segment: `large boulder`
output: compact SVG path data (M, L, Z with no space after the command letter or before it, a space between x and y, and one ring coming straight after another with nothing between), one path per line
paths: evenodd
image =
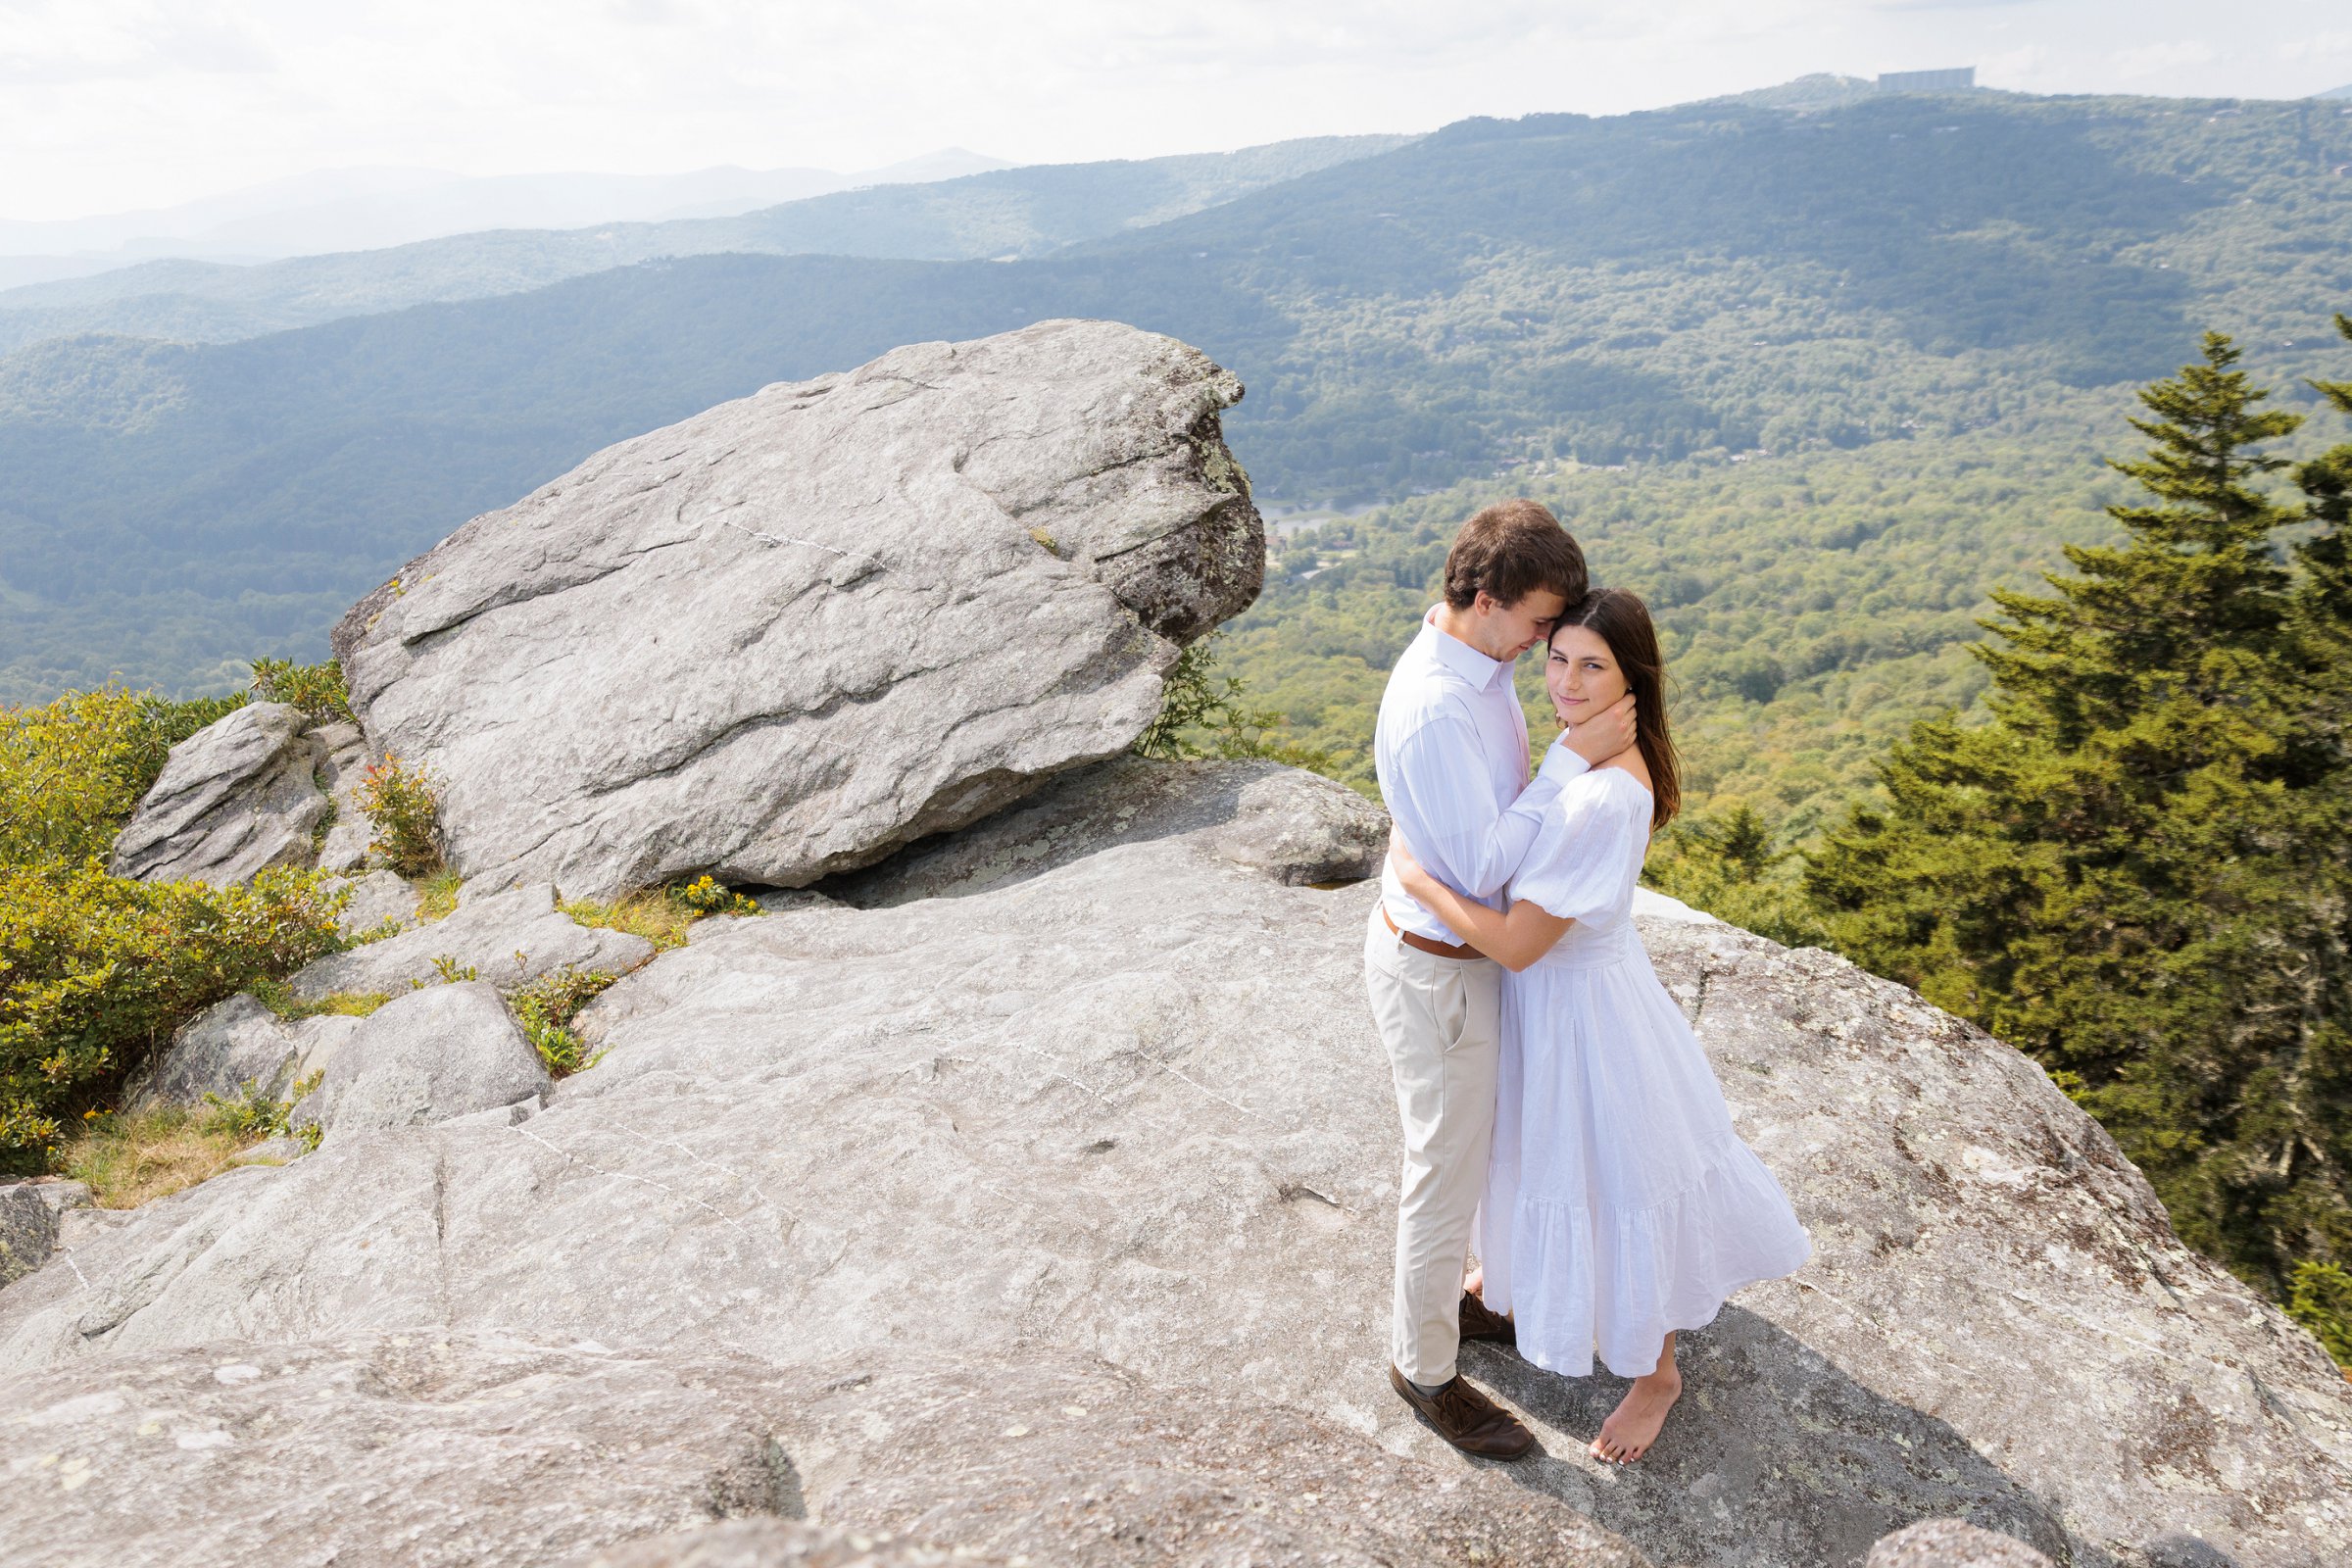
M314 775L326 755L303 710L286 704L257 703L238 709L172 747L167 764L116 840L111 867L117 874L148 880L196 880L222 887L244 881L272 866L313 864L316 856L315 831L329 813L329 802Z
M475 981L426 987L397 997L361 1021L327 1063L315 1104L307 1100L301 1109L338 1137L357 1131L416 1126L540 1099L549 1087L549 1076L538 1055L493 986Z
M247 1084L275 1097L297 1076L295 1068L301 1053L294 1026L252 996L240 994L221 1001L179 1027L164 1050L130 1079L124 1102L134 1111L169 1104L196 1107L208 1093L230 1100Z
M1254 599L1263 571L1263 529L1217 417L1242 395L1235 378L1178 341L1107 321L1051 321L976 342L905 347L850 373L775 386L606 450L509 509L473 519L349 612L334 634L357 712L375 747L437 773L450 860L469 877L555 880L567 896L598 898L705 871L726 882L793 886L879 859L904 842L976 821L1060 770L1118 755L1153 718L1177 650Z
M605 1346L699 1355L748 1346L794 1364L857 1363L877 1377L932 1353L994 1369L1009 1395L1057 1356L1096 1355L1146 1391L1193 1390L1367 1436L1453 1485L1477 1473L1413 1420L1387 1385L1386 1350L1397 1140L1387 1066L1362 1002L1360 954L1373 889L1287 886L1179 835L1121 843L968 895L869 909L821 899L764 917L717 921L605 993L578 1024L608 1054L531 1115L350 1135L284 1168L236 1171L89 1231L73 1254L0 1292L0 1367L54 1370L59 1390L103 1391L119 1358L226 1338L293 1343L373 1332L511 1333L551 1322ZM2064 1561L2147 1565L2223 1552L2246 1568L2329 1563L2352 1552L2352 1391L2308 1334L2175 1237L2145 1181L2034 1063L1891 984L1710 921L1642 918L1662 978L1694 1019L1743 1133L1788 1190L1817 1249L1799 1276L1752 1288L1681 1343L1687 1393L1654 1451L1631 1468L1591 1461L1583 1447L1625 1386L1607 1375L1567 1381L1476 1347L1466 1368L1534 1422L1544 1451L1506 1471L1515 1485L1567 1503L1659 1562L1768 1568L1857 1563L1880 1538L1923 1518L1962 1517Z

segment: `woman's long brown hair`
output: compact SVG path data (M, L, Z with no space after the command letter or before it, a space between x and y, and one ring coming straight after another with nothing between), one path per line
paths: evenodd
M1653 623L1642 599L1623 589L1595 588L1564 613L1553 630L1573 625L1591 628L1604 640L1625 676L1637 703L1637 743L1650 774L1653 802L1652 832L1664 826L1679 812L1679 759L1670 737L1664 690L1663 662Z

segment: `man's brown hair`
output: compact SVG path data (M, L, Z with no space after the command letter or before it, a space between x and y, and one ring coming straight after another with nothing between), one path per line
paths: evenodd
M1462 526L1449 550L1445 568L1445 598L1455 611L1469 611L1482 589L1501 605L1514 605L1533 591L1548 589L1574 604L1586 595L1590 581L1581 549L1546 507L1523 497L1483 508Z

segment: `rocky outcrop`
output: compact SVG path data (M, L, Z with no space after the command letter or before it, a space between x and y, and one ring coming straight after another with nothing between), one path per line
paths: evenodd
M333 814L316 861L319 870L352 874L365 868L374 830L364 810L360 793L369 757L364 735L356 723L336 723L320 726L315 733L322 756L317 777L333 804Z
M1410 1418L1384 1381L1396 1139L1387 1070L1361 1003L1359 955L1371 891L1285 886L1183 834L1118 843L968 895L867 909L821 899L764 917L713 921L606 993L578 1024L607 1054L534 1113L343 1135L285 1168L238 1170L89 1231L72 1255L0 1293L0 1364L90 1393L128 1358L225 1338L288 1345L375 1333L504 1334L546 1322L630 1354L710 1355L749 1346L790 1366L887 1380L935 1356L977 1367L1005 1398L1072 1355L1095 1357L1154 1397L1219 1397L1362 1436L1456 1484L1476 1475ZM1655 1561L1716 1565L1856 1564L1880 1538L1925 1517L1962 1517L2068 1562L2147 1565L2216 1550L2246 1566L2320 1564L2352 1550L2352 1396L2310 1337L2173 1237L2143 1179L2032 1062L1888 983L1708 921L1642 919L1663 979L1694 1017L1744 1134L1788 1188L1817 1246L1799 1277L1752 1289L1682 1343L1687 1394L1659 1446L1637 1467L1601 1466L1582 1451L1623 1384L1559 1379L1482 1347L1466 1367L1536 1424L1544 1452L1503 1472L1516 1494L1568 1505ZM847 1419L780 1439L814 1498L890 1448ZM876 1473L856 1504L873 1525L922 1541L962 1507ZM1115 1402L1072 1397L1070 1445L1125 1443ZM931 1474L965 1462L889 1414L932 1397L910 1384L881 1415ZM999 1488L1057 1508L1048 1467ZM854 1488L810 1511L819 1522L851 1523ZM1267 1454L1235 1436L1234 1466Z
M313 864L316 854L314 831L329 812L328 801L313 777L325 754L301 710L285 704L248 704L172 747L168 763L116 841L112 868L117 874L150 880L196 880L222 887L243 881L272 866Z
M416 889L390 870L375 870L342 880L346 901L338 915L338 928L347 939L369 938L415 924L419 912L420 900Z
M451 862L472 879L556 881L568 897L605 897L707 870L725 882L795 886L875 861L906 842L976 821L1064 769L1119 755L1154 716L1176 650L1253 599L1263 570L1263 528L1219 432L1218 414L1242 395L1237 380L1183 344L1112 322L1051 321L977 342L905 347L850 373L779 385L609 449L509 509L474 519L353 610L334 634L356 711L374 745L438 774Z
M177 1568L247 1568L256 1563L327 1562L394 1568L525 1568L637 1537L663 1534L732 1513L778 1513L789 1503L788 1472L772 1439L786 1379L743 1355L648 1357L413 1335L327 1346L220 1345L112 1359L101 1385L57 1372L11 1380L0 1395L0 1471L12 1476L3 1515L10 1561L78 1568L169 1563ZM243 1171L221 1180L248 1184L288 1178L308 1161L282 1172Z
M78 1181L31 1180L0 1184L0 1287L46 1264L55 1248L65 1213L90 1204L90 1189Z
M1863 1568L2052 1568L2048 1557L2015 1539L1979 1528L1959 1519L1933 1519L1911 1525L1877 1542L1864 1561Z
M610 1568L1058 1563L1075 1568L1279 1561L1406 1568L1484 1561L1578 1568L1642 1568L1641 1555L1566 1508L1493 1474L1448 1475L1294 1412L1265 1412L1208 1395L1152 1389L1099 1363L1060 1357L1013 1385L996 1368L864 1362L788 1372L743 1354L661 1354L419 1334L293 1347L234 1343L116 1358L100 1391L54 1372L0 1381L0 1465L15 1478L5 1510L13 1553L49 1565L161 1563L199 1568L298 1561L425 1568L597 1562ZM814 1512L834 1528L790 1523Z
M812 1516L1017 1561L1107 1568L1139 1563L1301 1562L1429 1568L1447 1563L1531 1563L1572 1568L1638 1568L1647 1560L1628 1544L1552 1499L1513 1484L1511 1473L1391 1453L1362 1434L1250 1398L1158 1385L1096 1360L1042 1348L1011 1366L948 1362L922 1354L854 1357L818 1370L778 1434Z
M360 1022L359 1017L329 1014L288 1021L249 995L239 994L220 1002L181 1026L164 1051L130 1079L122 1100L132 1111L167 1105L200 1108L209 1095L231 1101L250 1089L271 1099L284 1099L297 1082L323 1070Z
M254 997L242 994L225 999L183 1025L148 1067L134 1077L123 1098L127 1106L135 1110L165 1104L197 1105L208 1092L228 1099L249 1083L275 1096L292 1080L299 1050L292 1026Z
M314 1001L340 993L394 993L470 970L475 977L509 991L564 966L620 974L651 958L654 946L644 938L615 930L582 926L557 908L554 887L541 882L499 892L479 891L475 884L462 889L457 908L443 919L410 927L400 934L317 959L291 976L287 987L298 1000Z
M422 1125L543 1098L550 1079L536 1053L493 986L478 981L432 986L397 997L362 1020L335 1052L316 1096L297 1109L297 1122L317 1119L329 1135Z
M646 1540L573 1560L563 1568L1004 1568L1001 1558L927 1545L870 1531L816 1526L771 1518L751 1518L724 1522Z
M886 906L933 897L954 897L1035 876L1113 845L1178 838L1212 858L1260 872L1290 886L1349 882L1375 875L1386 853L1389 821L1384 811L1360 795L1328 779L1265 761L1154 761L1129 756L1066 775L1024 803L960 833L925 840L872 868L826 880L820 892L858 906Z

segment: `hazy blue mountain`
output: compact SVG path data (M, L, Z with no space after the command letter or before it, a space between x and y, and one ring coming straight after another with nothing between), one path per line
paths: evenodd
M41 343L0 363L0 697L26 698L109 673L186 690L256 653L316 654L341 606L468 515L509 502L598 447L765 383L855 365L902 341L975 335L1054 315L1112 317L1186 337L1236 369L1251 390L1228 426L1236 450L1267 498L1392 497L1534 465L1697 463L2001 431L2003 441L2075 449L2129 397L2115 389L2177 367L2209 323L2245 336L2255 368L2278 381L2344 368L2322 359L2328 312L2352 306L2352 199L2333 169L2352 160L2352 119L2315 102L2245 104L1983 95L1963 100L1888 95L1802 116L1734 104L1622 117L1474 121L1151 227L1010 263L726 255L650 262L506 297L425 306L215 346L100 337ZM1037 184L1021 186L1024 231L1052 235L1058 209ZM1964 531L1928 548L1975 551Z
M104 255L118 266L148 259L257 260L384 247L491 228L565 228L607 222L731 215L838 190L886 183L938 180L1012 166L960 148L944 150L887 168L849 173L810 168L757 170L717 167L674 174L634 175L578 172L469 177L427 168L358 168L308 172L167 208L52 221L0 220L0 255Z
M297 258L255 267L177 260L0 291L0 353L49 337L105 331L189 342L219 342L416 304L508 294L654 258L721 253L851 255L944 260L1034 255L1191 213L1280 181L1401 145L1406 136L1309 138L1227 153L1006 170L925 183L877 184L734 216L556 231L514 229L461 235L384 250Z
M2316 95L2315 96L2326 99L2352 99L2352 84L2347 84Z

